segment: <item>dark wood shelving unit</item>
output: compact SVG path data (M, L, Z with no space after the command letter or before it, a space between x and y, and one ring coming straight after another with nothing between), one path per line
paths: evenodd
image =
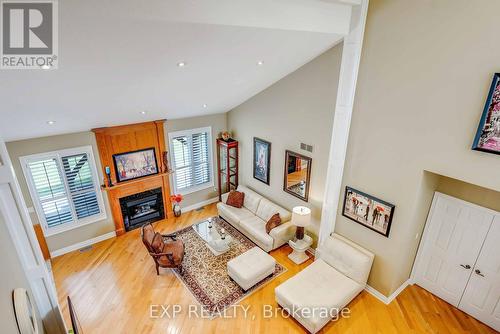
M219 200L222 201L222 194L234 190L238 187L239 160L238 141L233 139L230 139L226 141L222 139L217 139L217 162L218 182Z

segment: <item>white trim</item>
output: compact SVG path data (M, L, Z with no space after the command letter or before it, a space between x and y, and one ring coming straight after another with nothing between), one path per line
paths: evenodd
M210 204L215 203L219 201L218 197L216 197L200 202L194 204L183 208L181 207L183 212L188 212L199 208Z
M362 0L360 6L352 6L351 23L351 32L344 38L341 65L338 87L328 162L325 191L323 201L319 234L319 246L335 229L335 225L340 198L342 190L342 181L353 109L356 86L361 56L362 47L369 0Z
M409 279L403 283L396 291L389 296L388 297L384 295L374 288L369 285L366 285L365 290L366 291L376 298L383 302L383 303L387 305L391 303L407 286L412 284L410 279Z
M179 193L185 195L206 189L214 187L215 183L215 174L213 162L213 148L212 141L213 135L211 126L206 126L208 127L203 127L191 129L181 130L168 133L169 152L169 156L171 163L173 171L170 178L171 180L171 184L173 185L172 190L175 194ZM208 141L207 145L208 151L208 160L210 180L206 183L190 187L178 191L175 176L175 158L173 154L173 137L184 136L189 137L191 142L192 135L199 133L208 133Z
M12 255L18 257L29 284L40 315L43 320L44 326L47 332L54 333L67 333L67 329L61 311L58 301L56 290L42 255L25 202L6 147L2 139L0 137L0 160L4 164L0 163L0 211L5 217L5 223L8 229L12 242L14 243L15 251Z
M45 236L48 237L90 224L98 222L107 219L107 214L105 208L94 156L92 145L87 145L78 147L23 156L19 158L22 169L34 207L37 216ZM46 158L52 158L56 159L57 166L65 188L65 194L70 206L73 219L72 221L64 224L49 228L39 199L36 190L31 174L28 168L28 163L32 161L37 161ZM101 213L88 217L78 219L76 213L69 188L65 172L62 169L62 157L72 155L81 154L83 153L87 154L89 166L91 171L94 184L94 189L99 207Z
M86 240L69 246L58 249L54 251L50 252L51 257L54 258L73 251L86 247L111 238L116 237L116 233L115 231L111 231L111 232L101 235L97 237Z

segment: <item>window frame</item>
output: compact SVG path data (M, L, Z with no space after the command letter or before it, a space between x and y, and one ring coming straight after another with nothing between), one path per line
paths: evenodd
M19 158L23 172L37 217L44 233L46 237L58 234L80 227L107 219L107 215L101 188L92 146L84 146L23 156ZM28 166L30 162L38 161L44 159L51 159L56 158L58 170L63 182L65 193L71 209L72 221L53 227L49 227L45 217L41 202L38 196L34 182ZM83 153L87 154L89 165L94 183L94 189L99 207L100 213L96 215L78 219L72 198L72 194L69 188L68 181L63 166L62 158L66 156L78 155Z
M214 169L213 162L213 153L212 130L212 126L206 126L208 127L203 127L191 129L181 130L168 133L169 145L169 154L171 163L170 164L174 172L171 177L171 184L173 185L173 189L172 189L175 194L180 194L185 195L189 194L214 187L215 181ZM199 133L207 133L208 137L207 139L208 145L208 161L209 173L210 181L203 184L186 188L179 190L177 186L175 175L176 170L175 167L175 160L173 146L173 139L176 137L183 136L190 137L191 149L190 153L191 155L191 162L192 160L192 135ZM194 164L192 162L190 166L192 172Z

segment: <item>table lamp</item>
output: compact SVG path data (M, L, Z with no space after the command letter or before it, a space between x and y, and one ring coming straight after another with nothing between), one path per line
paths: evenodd
M296 237L299 241L300 240L304 238L304 228L308 225L310 224L311 216L311 211L309 208L302 206L298 206L293 208L292 214L292 218L291 220L293 225L297 226L296 233Z

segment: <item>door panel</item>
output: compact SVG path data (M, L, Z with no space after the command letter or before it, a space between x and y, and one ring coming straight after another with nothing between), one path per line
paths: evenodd
M463 297L458 307L467 313L500 331L500 215L497 215L492 224L478 258L474 270Z
M462 202L436 193L434 207L427 223L425 237L422 245L422 249L416 274L416 283L426 289L457 307L463 294L487 232L493 219L493 214Z

